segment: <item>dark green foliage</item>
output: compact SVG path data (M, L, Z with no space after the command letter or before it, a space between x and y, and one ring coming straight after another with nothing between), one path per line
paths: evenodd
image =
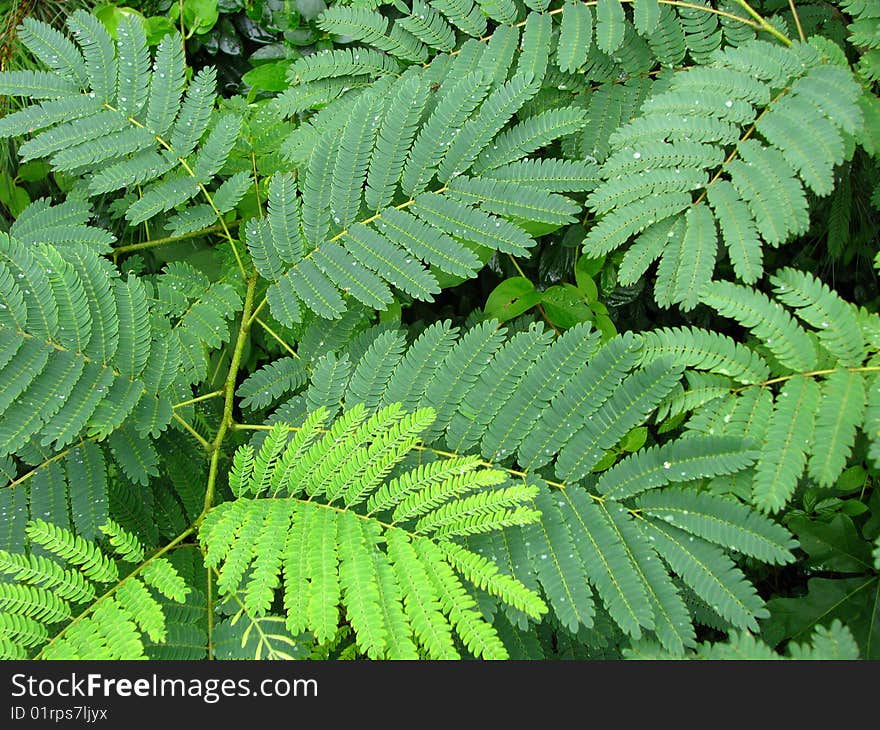
M23 51L0 71L0 133L9 162L0 174L0 654L8 658L710 658L876 658L880 556L880 373L876 235L880 202L877 8L870 1L817 5L717 1L371 0L288 14L248 3L256 46L230 52L251 26L170 9L187 38L135 13L70 12L57 27L29 17L13 32Z

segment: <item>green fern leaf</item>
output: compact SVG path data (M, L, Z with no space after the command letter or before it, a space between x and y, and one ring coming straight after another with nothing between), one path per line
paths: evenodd
M41 520L32 520L26 527L27 536L35 543L73 565L79 567L85 577L102 582L110 582L118 578L118 572L114 564L103 555L98 548L67 530Z
M113 40L101 22L95 17L81 10L76 10L68 17L66 23L80 46L84 57L88 78L92 89L99 101L103 103L113 103L115 99L117 68Z
M745 204L738 196L732 185L721 179L708 188L707 198L718 220L724 242L726 246L737 277L746 283L753 283L759 279L762 273L762 251L756 228Z
M43 71L18 70L16 71L4 71L0 77L0 92L4 95L15 95L37 99L54 99L75 94L78 90L73 82L56 74Z
M286 357L275 361L254 372L237 388L236 395L242 398L241 407L253 410L266 407L286 393L292 392L305 383L307 379L307 374L301 360L291 357Z
M448 187L452 196L471 204L478 204L484 210L510 218L556 225L574 222L579 206L567 197L552 193L544 193L527 186L509 181L467 177L462 175L450 181Z
M269 609L275 589L283 590L289 631L312 630L323 643L337 635L341 605L355 628L358 643L368 655L379 657L411 656L417 641L435 658L458 656L451 634L454 630L477 656L502 656L502 646L455 573L476 581L534 613L544 611L540 600L516 581L493 573L494 565L458 546L453 549L442 536L528 523L539 515L528 507L537 489L528 485L507 486L502 473L476 469L477 459L461 460L450 468L417 469L384 484L394 465L400 463L415 446L419 435L433 420L433 411L423 409L406 415L397 403L369 416L360 405L339 418L320 437L313 429L326 415L316 412L303 427L312 433L290 451L284 447L288 427L278 424L262 447L253 471L247 474L248 450L235 460L232 480L238 493L259 493L261 483L277 481L273 472L283 471L292 496L305 492L309 499L239 499L211 510L199 530L211 566L219 568L218 588L228 593L245 580L244 606L258 614ZM364 500L368 508L384 510L397 503L393 525L354 511ZM327 506L341 496L347 507Z
M157 48L150 82L145 121L145 126L156 135L162 136L171 128L178 111L185 83L185 63L182 44L172 35L166 35L160 42Z
M371 153L379 126L380 97L373 94L365 94L357 99L347 123L342 130L338 141L339 149L333 168L329 202L329 213L335 224L346 227L356 219L361 201L361 190L366 179Z
M541 354L541 350L549 344L550 334L539 327L532 326L530 330L515 336L501 349L497 352L490 366L477 381L474 387L465 396L457 412L450 421L447 433L447 441L454 450L462 451L477 443L497 413L513 395L519 383Z
M428 88L418 76L410 76L401 80L392 99L387 108L377 135L377 142L370 161L370 165L366 183L365 200L370 209L377 210L391 204L406 159L406 155L416 135L423 110L428 100ZM402 119L397 110L405 110Z
M41 62L50 67L56 73L70 80L78 87L86 86L88 79L85 62L82 55L75 45L62 34L49 25L32 17L24 17L18 29L18 36L21 41Z
M476 38L482 37L486 32L487 28L486 17L482 13L480 8L471 0L428 0L429 4L444 15L449 21L467 35Z
M781 364L796 371L805 371L815 368L816 362L815 347L806 332L800 328L783 307L761 293L750 288L716 280L703 290L702 301L724 316L732 317L748 329L765 344Z
M120 111L129 116L134 117L140 112L147 100L150 77L149 70L150 60L143 23L132 14L123 14L116 29L117 64L116 102Z
M449 230L454 236L478 245L487 245L502 252L517 255L527 254L527 250L534 245L534 241L519 228L505 221L469 207L450 198L432 193L421 193L409 210L426 222L443 230Z
M659 22L661 13L660 4L655 0L638 0L633 4L634 12L634 16L633 20L634 26L641 36L650 37L656 29Z
M418 299L433 301L433 295L440 291L436 278L390 239L358 222L346 232L344 239L347 251L364 266L378 273L392 284ZM377 297L384 299L380 292L376 292Z
M572 631L576 631L579 625L593 627L595 611L593 596L584 567L576 557L578 553L566 514L560 508L565 502L559 503L545 487L537 494L536 503L542 514L541 521L522 529L525 542L528 546L530 562L557 618Z
M441 51L448 52L454 49L456 42L455 33L453 29L447 22L442 14L421 0L414 0L410 15L397 21L400 26L415 36L421 41L430 47Z
M866 399L863 376L857 372L837 371L828 375L823 384L816 414L813 436L814 447L811 451L808 463L808 473L821 487L832 487L843 471L855 440L856 431L862 422Z
M737 145L741 160L733 160L727 167L733 185L748 204L756 222L757 230L770 245L777 245L785 241L789 235L805 232L808 224L806 197L793 171L779 151L764 147L754 140L747 140Z
M486 170L492 170L492 175L497 175L497 168L517 160L549 144L559 138L576 132L585 125L585 111L578 108L568 107L559 109L549 109L523 120L497 136L493 141L491 147L486 148L479 156L474 166L476 172L486 174ZM529 160L525 162L539 162Z
M700 292L711 279L714 270L717 248L717 232L714 219L707 206L702 203L689 208L685 215L685 232L678 245L674 243L668 244L664 250L658 270L658 285L655 291L658 304L667 306L679 302L684 310L694 309L700 301ZM660 288L660 282L666 282L664 289Z
M391 57L370 49L359 48L355 49L340 49L328 50L300 58L291 67L288 72L288 78L295 83L300 83L343 76L369 75L374 76L382 76L397 72L399 68L397 62Z
M730 436L708 436L678 439L628 456L603 474L596 485L598 491L606 496L619 500L672 483L690 481L695 479L739 472L756 460L756 452L748 448L742 438Z
M616 391L604 402L595 406L589 413L586 424L576 431L564 447L560 448L555 471L559 477L568 480L578 480L587 474L598 462L601 456L633 428L639 425L669 392L679 379L682 371L667 360L661 359L650 362L644 369L637 371L623 380Z
M476 114L467 121L448 143L448 147L437 170L438 179L445 182L468 169L477 157L486 147L492 139L523 105L537 93L538 89L531 75L517 74L508 82L500 85L489 93Z
M450 86L438 102L420 130L412 146L404 168L401 183L403 191L411 196L424 190L434 175L436 166L442 161L447 147L454 139L470 115L485 97L489 90L489 83L480 72L476 71L465 75Z
M713 331L696 328L660 328L644 334L643 358L645 362L661 357L671 357L676 364L731 377L740 382L748 384L760 383L769 377L769 368L757 352L746 346L738 343L731 338Z
M595 585L608 611L620 627L635 638L641 637L643 628L653 629L653 612L640 577L626 553L626 548L617 540L617 533L604 507L594 505L585 493L576 490L564 491L564 499L570 506L569 514L575 533L575 543L591 582Z
M738 502L705 493L691 493L685 487L672 490L652 491L641 496L637 503L646 514L665 520L712 543L728 547L766 562L781 564L795 561L791 550L796 544L787 531L767 518L757 514Z
M311 381L306 393L306 398L310 412L322 407L329 409L328 410L332 416L338 411L350 374L350 362L347 355L338 358L332 352L323 356L316 364L313 370Z
M526 18L520 42L520 53L514 73L518 76L532 77L537 82L545 78L550 59L553 27L550 15L546 13L530 13ZM511 27L509 37L515 47L517 39L516 27ZM500 35L497 29L494 35Z
M111 519L109 519L100 529L108 538L115 551L127 562L134 563L140 563L144 557L144 549L135 535L127 531Z
M618 508L611 507L604 510L620 542L624 546L634 570L641 581L653 611L654 624L653 631L661 643L673 654L681 654L685 648L694 644L694 629L687 607L674 582L657 559L657 555L650 542L641 535L633 519L625 512Z
M625 18L623 7L618 0L599 0L596 6L596 46L605 53L611 54L618 50L624 38Z
M763 602L738 568L717 548L697 537L688 537L687 533L673 526L650 519L637 522L642 532L653 544L661 556L683 579L687 584L721 616L739 627L757 631L756 618L765 618L769 613L763 606Z
M593 27L592 13L589 7L579 2L572 2L565 3L563 8L559 39L557 50L557 63L560 69L565 72L575 72L586 63L587 57L592 43Z
M785 268L777 272L771 279L776 297L785 304L793 308L798 316L818 330L817 335L821 344L844 365L853 366L860 364L864 358L864 343L853 307L845 302L824 284L812 275L789 268Z
M805 466L808 447L813 438L815 418L819 405L819 388L812 378L798 375L793 377L784 384L776 399L776 403L768 425L763 448L756 465L756 473L753 488L753 498L756 505L765 512L777 512L783 507L792 494Z

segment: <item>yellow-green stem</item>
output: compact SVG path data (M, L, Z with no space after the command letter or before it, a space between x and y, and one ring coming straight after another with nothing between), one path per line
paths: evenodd
M182 401L172 405L173 410L189 405L211 399L223 395L223 389L219 389L214 391Z
M258 324L271 336L293 357L297 359L301 359L297 352L292 347L261 319L258 317L253 317L252 320Z
M210 453L212 449L212 444L205 439L198 431L182 417L177 412L172 413L172 417L186 429L202 446L206 451Z
M762 30L775 37L783 43L788 46L792 45L792 41L780 31L771 24L762 16L750 6L746 0L733 0L751 16Z
M205 236L223 231L223 227L219 223L214 225L184 234L154 239L126 245L114 248L112 252L114 256L171 244ZM239 226L241 221L235 220L226 224L228 230Z
M221 421L216 435L211 445L211 457L203 510L194 524L198 525L213 505L219 466L220 448L232 422L235 388L237 375L244 347L247 340L251 324L251 317L253 306L257 277L254 273L248 280L240 326L223 390L224 396L224 406Z
M777 377L761 382L744 385L733 390L733 392L738 393L753 387L765 387L787 381L795 377L801 376L806 377L814 377L832 374L836 372L848 372L852 373L871 372L880 372L880 366L856 366L849 367L825 369L796 373Z

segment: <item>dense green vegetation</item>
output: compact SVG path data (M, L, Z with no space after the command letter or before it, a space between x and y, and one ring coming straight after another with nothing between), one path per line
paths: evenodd
M149 0L124 6L0 0L6 22L0 40L0 534L0 654L6 658L880 658L880 335L877 232L880 228L880 1L476 0Z

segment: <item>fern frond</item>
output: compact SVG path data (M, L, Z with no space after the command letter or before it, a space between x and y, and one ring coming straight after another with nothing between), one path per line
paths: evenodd
M394 465L401 462L433 419L433 413L426 409L405 415L395 403L368 418L361 404L342 416L299 457L273 462L288 428L279 424L261 448L265 470L258 474L261 457L240 493L256 493L274 470L285 469L291 495L306 493L311 499L239 499L210 511L199 532L207 551L209 565L219 568L218 587L231 592L245 579L244 604L258 616L268 609L274 589L283 588L290 630L311 629L322 642L337 634L340 602L350 615L360 647L371 656L395 656L415 640L436 658L456 656L451 631L456 630L478 655L500 655L497 640L456 576L456 562L450 562L442 537L462 532L483 531L534 520L539 513L526 507L536 492L532 486L502 486L506 481L499 472L476 471L476 460L463 460L450 470L418 470L382 486ZM392 525L355 510L364 501L371 512L398 504ZM235 480L244 482L244 466L235 466ZM345 508L329 506L339 495L344 497ZM540 602L531 601L531 608L540 612ZM246 450L238 465L248 460ZM514 580L507 591L517 591ZM323 495L328 504L315 500ZM461 498L463 491L475 492Z
M681 375L681 370L666 360L660 359L651 362L644 369L638 370L626 377L608 399L590 411L585 425L576 430L566 445L560 449L556 465L556 474L567 481L581 479L595 466L606 451L646 418L670 391Z
M492 170L491 174L495 175L500 166L514 162L562 137L576 132L585 126L586 114L584 110L573 107L566 107L559 109L549 109L521 121L496 137L491 146L485 149L479 156L474 167L476 172L486 175L488 170Z
M123 528L111 519L109 519L100 529L108 538L110 543L118 555L127 562L132 563L138 563L142 561L144 557L144 550L137 537Z
M307 82L338 77L363 75L382 76L397 72L400 68L394 59L384 54L365 48L341 49L327 50L300 58L289 68L288 77L292 82L299 84Z
M843 365L855 366L864 360L864 343L853 306L845 302L824 284L811 275L787 267L777 272L771 279L776 297L785 304L793 308L799 317L818 330L817 335L821 344Z
M672 523L677 527L718 545L728 547L766 562L782 564L795 561L791 549L797 545L787 531L774 522L754 512L740 503L705 493L692 494L685 488L649 492L641 496L637 503L644 513Z
M752 349L735 341L731 338L713 331L690 327L692 328L663 328L644 333L643 359L648 361L662 357L670 357L676 364L731 377L739 382L752 384L762 382L769 377L769 368L759 354Z
M566 492L565 497L571 508L570 514L574 521L577 536L575 544L591 582L596 588L610 614L625 632L637 638L641 635L642 628L650 629L654 626L652 609L639 573L629 559L626 546L617 539L618 534L604 505L597 506L583 493L575 490L570 493Z
M544 79L548 70L551 53L552 33L553 29L551 16L546 13L531 13L527 16L522 33L522 37L519 42L520 52L514 72L515 75L531 77L536 80ZM516 47L517 37L516 28L512 27L508 36L512 45ZM503 33L498 33L505 28L502 26L493 34L503 37Z
M137 16L130 14L124 14L116 29L117 69L116 100L119 110L131 117L138 115L147 100L149 80L149 56L144 26Z
M363 8L335 6L328 9L320 16L319 25L322 29L340 36L367 43L405 61L422 62L427 56L427 48L419 39L410 33L400 24L394 23L389 27L387 18L377 12Z
M486 18L482 13L480 7L471 0L428 0L429 4L444 15L449 21L467 35L478 38L484 35L487 29Z
M686 45L699 65L674 75L647 98L633 121L623 120L610 139L611 153L601 171L603 179L588 199L598 218L584 240L585 254L599 256L623 246L652 225L685 218L685 234L665 242L653 237L638 239L631 260L641 262L625 272L628 281L644 270L644 255L661 258L655 296L661 306L680 304L687 310L702 302L700 287L714 275L716 235L711 235L717 221L737 276L749 284L762 276L762 246L775 247L806 231L809 221L805 185L822 196L832 192L832 169L844 161L843 137L861 126L853 74L837 65L821 65L816 54L796 47L784 49L759 40L717 52L721 37L716 15L689 7L677 7L682 26L675 19L675 12L662 6L655 30L648 37L649 43L679 34L675 47L678 61ZM620 92L596 93L590 103L602 112L616 110L611 99ZM725 146L736 142L735 153L728 155ZM756 140L749 125L753 124L763 140ZM815 145L803 145L806 138L815 139ZM835 81L840 92L831 92ZM602 152L594 140L593 149Z
M589 7L579 2L567 2L563 8L559 39L557 50L557 63L560 69L565 72L574 72L586 63L587 57L592 43L593 29L593 20L592 13Z
M95 595L94 587L79 571L64 568L56 562L41 555L25 555L4 551L0 553L0 570L7 575L12 575L17 581L49 590L63 600L81 603L91 600Z
M25 529L34 546L40 546L74 567L66 568L55 559L36 554L0 552L0 571L14 575L18 584L0 583L0 639L13 644L4 650L15 653L15 645L22 648L20 656L36 653L43 658L92 658L125 659L140 658L144 656L143 634L154 642L163 642L167 635L164 609L139 577L132 575L120 579L115 565L93 544L65 529L41 520L27 522ZM143 547L136 538L111 520L103 528L114 546L127 561L140 562L143 558ZM162 570L166 581L184 584L173 566L162 558L154 558L141 566L144 578L153 572L152 563L166 562ZM115 584L113 592L98 597L94 582ZM89 604L86 610L74 609L73 604ZM51 625L69 621L76 614L76 619L59 628ZM178 590L174 594L179 598L186 593Z
M816 367L816 352L814 344L807 334L795 321L782 306L765 295L751 288L715 280L704 289L702 300L709 306L718 311L721 315L731 317L750 330L773 354L781 364L796 371L807 371Z
M476 205L489 212L510 218L559 225L574 222L579 206L573 201L565 196L536 190L528 186L510 181L485 179L478 177L472 178L462 175L449 182L448 186L451 196Z
M111 582L119 576L116 567L96 546L67 530L41 520L34 520L25 528L29 539L60 558L81 569L85 577L102 582Z
M783 507L793 492L806 463L806 453L813 438L815 419L819 404L819 389L814 379L804 376L795 376L785 383L777 396L775 406L768 425L763 448L756 465L756 473L753 488L753 497L756 505L764 511L777 512Z
M617 51L623 41L625 24L625 17L622 5L618 0L598 0L596 7L596 45L603 52L611 54Z
M301 360L291 357L286 357L274 361L254 372L237 388L236 395L242 398L241 407L253 410L264 408L284 395L293 392L307 381L307 374Z
M730 559L726 557L720 549L697 537L688 537L687 533L671 525L649 519L637 523L643 534L650 539L663 559L681 576L683 580L721 616L739 627L757 630L757 618L764 618L769 614L753 587Z
M489 82L480 71L476 71L462 77L449 87L439 100L419 132L409 153L401 181L403 191L410 195L424 190L434 173L434 169L441 161L446 153L446 149L460 132L464 123L489 91Z
M410 15L397 21L399 25L430 47L442 51L449 52L455 47L456 41L455 33L442 14L421 0L414 0Z
M756 458L756 454L741 438L729 436L693 437L679 439L631 454L603 474L595 486L599 492L615 499L622 499L672 483L692 481L699 478L735 473L752 464Z
M808 474L822 487L832 487L844 469L855 439L857 429L862 423L866 399L863 376L859 373L838 370L828 375L821 387L821 392L815 419L813 438L814 446L811 451L808 463Z
M417 75L403 78L397 86L394 96L385 111L385 115L377 135L377 142L372 154L366 183L365 200L370 209L379 210L391 203L397 188L397 183L403 170L406 156L418 130L418 125L429 96L427 86ZM398 110L403 110L403 117L398 116Z
M173 34L162 39L151 59L142 18L129 14L120 20L115 42L97 17L78 10L69 16L67 24L80 49L58 32L37 21L29 21L23 32L35 48L36 56L60 72L0 72L0 87L32 99L53 98L52 102L30 105L0 126L0 134L37 133L20 147L23 159L47 158L54 169L83 177L91 194L109 193L125 187L150 183L146 201L128 199L128 220L139 222L193 198L192 186L182 186L178 170L189 169L204 185L217 173L238 134L238 128L221 118L191 166L186 158L196 151L208 127L215 99L215 71L203 68L188 86L184 100L185 70L181 39Z

